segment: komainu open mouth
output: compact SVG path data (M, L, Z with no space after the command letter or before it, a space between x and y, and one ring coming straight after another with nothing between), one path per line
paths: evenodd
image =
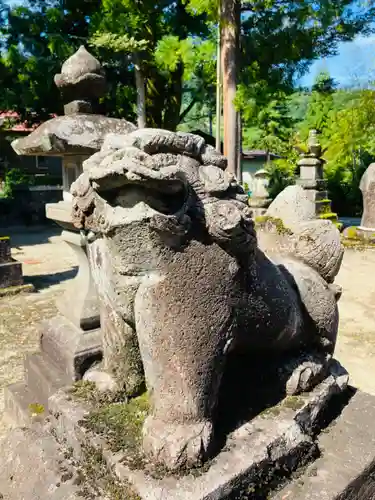
M165 215L172 215L182 210L186 202L188 193L184 182L180 179L154 180L146 180L142 182L137 181L127 183L120 188L106 191L101 193L101 197L105 199L111 206L126 208L130 209L142 202L154 210Z

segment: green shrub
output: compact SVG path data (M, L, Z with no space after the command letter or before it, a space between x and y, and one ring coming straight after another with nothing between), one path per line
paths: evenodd
M32 177L19 168L12 168L6 172L5 177L3 196L7 198L12 198L14 194L14 190L16 186L25 185L33 185L34 181Z

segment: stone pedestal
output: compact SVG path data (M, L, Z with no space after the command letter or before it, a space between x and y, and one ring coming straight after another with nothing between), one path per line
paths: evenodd
M62 297L57 300L56 304L61 315L48 322L42 326L41 347L62 371L68 375L71 381L79 380L91 363L100 358L101 354L100 317L99 303L88 260L85 240L81 233L75 229L71 221L71 206L69 202L64 201L56 204L50 204L46 206L47 217L52 219L63 228L62 238L75 253L78 261L78 273Z
M25 285L24 283L22 271L22 264L11 257L11 251L10 238L6 236L4 237L0 237L0 296L10 294L18 293L24 291L33 291L34 287L31 285Z
M69 289L67 290L62 298L58 300L57 304L59 311L77 327L83 330L89 330L99 328L100 324L100 318L98 298L90 269L85 240L80 233L64 230L62 233L62 238L70 247L76 255L78 263L78 273Z

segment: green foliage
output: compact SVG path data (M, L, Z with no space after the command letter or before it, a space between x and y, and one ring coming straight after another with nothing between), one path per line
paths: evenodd
M289 124L282 129L280 124L275 136L271 135L272 141L265 142L264 128L259 120L255 121L257 127L248 128L245 133L251 135L253 148L268 146L272 152L280 153L283 157L266 167L270 174L270 194L273 198L292 180L294 175L299 175L296 167L300 153L306 150L306 142L309 130L316 129L319 133L319 139L323 147L323 155L326 160L324 172L333 209L341 215L362 215L362 195L359 188L360 179L368 165L375 160L375 148L373 139L375 132L375 93L370 83L367 89L336 89L334 82L328 74L323 72L318 75L310 93L304 90L297 92L284 99L286 108L283 113L284 125L286 116L290 118ZM269 113L269 104L265 104L263 114Z
M33 178L22 170L17 168L12 168L6 172L5 176L3 196L7 198L12 198L14 194L14 190L17 186L22 185L33 185Z
M2 51L0 59L1 109L13 109L33 121L44 119L51 113L62 113L62 101L53 81L53 76L58 73L64 60L82 44L89 44L97 57L104 62L109 84L108 95L102 100L103 108L112 115L135 121L136 88L134 84L134 52L139 56L146 85L147 115L148 125L175 128L183 121L199 122L214 114L215 97L216 31L218 20L218 0L185 0L156 2L149 0L63 0L25 0L11 7L0 4L0 24ZM279 2L275 0L257 0L242 5L247 11L242 20L240 83L238 106L245 115L253 106L262 108L270 101L279 100L279 93L291 93L295 77L306 71L311 61L319 57L333 54L340 41L353 39L356 34L368 32L374 17L374 7L347 0L320 0L317 5L306 2ZM272 143L270 136L280 134L269 109L265 117L259 116L260 121L267 121L267 131L263 133L262 142ZM258 126L248 118L245 127Z
M121 34L105 33L95 32L89 41L89 43L91 46L109 49L116 53L131 53L142 50L146 49L148 44L147 40L137 40L133 37L126 34Z

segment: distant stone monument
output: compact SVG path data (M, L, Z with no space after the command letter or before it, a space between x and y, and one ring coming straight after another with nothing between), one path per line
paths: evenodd
M79 269L76 277L66 292L56 303L60 314L41 326L41 353L26 359L26 384L18 384L7 389L7 401L10 406L18 405L20 400L42 403L47 408L48 397L60 386L80 379L87 367L92 362L101 357L100 309L96 290L93 282L86 250L87 244L86 237L74 227L71 215L71 201L70 188L75 179L82 173L82 165L85 159L100 150L106 134L113 132L125 134L137 128L126 120L111 118L97 114L99 98L103 96L106 90L106 78L99 62L82 45L62 66L61 73L55 76L55 83L61 91L66 103L64 109L65 115L48 120L26 137L15 140L11 145L19 155L57 156L62 157L63 171L63 201L46 205L46 216L62 227L62 237L75 253L77 257ZM49 383L39 384L38 375L41 371L48 373Z
M268 190L269 180L269 174L265 169L261 169L254 173L250 188L251 190L251 196L248 202L253 211L254 217L261 216L265 213L272 200L270 199Z
M375 163L373 163L368 166L361 179L360 186L363 198L363 213L361 221L361 225L357 228L357 233L366 239L375 240Z
M305 190L307 195L315 205L316 217L337 222L337 214L332 213L331 202L328 198L328 193L326 189L326 182L323 178L323 169L325 161L322 157L322 148L315 130L311 130L309 136L307 144L308 148L307 153L302 153L301 158L297 164L300 169L300 178L296 180L296 184L302 186Z
M11 257L11 253L10 236L0 236L0 296L13 294L22 292L33 291L34 289L33 285L24 283L22 271L22 264Z

